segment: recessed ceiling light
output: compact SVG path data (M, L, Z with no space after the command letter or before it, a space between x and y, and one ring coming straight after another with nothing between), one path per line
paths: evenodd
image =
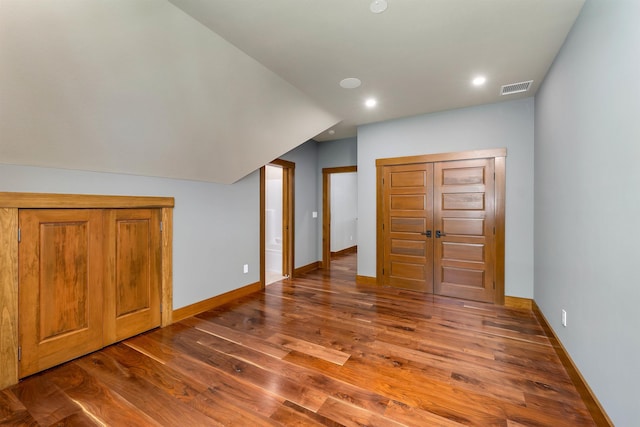
M475 86L480 86L486 83L486 77L482 76L477 76L472 80L472 84Z
M332 129L328 131L329 136L330 135L334 135L335 134L335 130Z
M348 78L346 78L340 81L340 86L346 89L353 89L359 87L362 83L360 79L352 77Z
M370 8L371 12L378 14L383 12L387 9L388 5L386 0L375 0L370 4Z
M374 98L370 98L365 101L365 106L369 108L372 108L376 106L377 104L377 100Z

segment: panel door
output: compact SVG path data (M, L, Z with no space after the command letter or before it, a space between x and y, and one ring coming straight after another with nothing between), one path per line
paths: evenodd
M107 263L106 273L104 322L106 343L116 342L156 327L160 326L161 233L160 228L161 211L157 209L118 209L107 211L105 217L105 248Z
M432 228L433 180L433 164L422 163L409 165L389 166L384 167L383 176L383 240L384 250L383 283L388 286L411 289L429 293L433 293L433 239L426 236Z
M23 377L100 348L103 344L102 320L103 284L102 214L100 210L70 210L20 210L19 217L21 240L19 247L19 338L22 356L19 365L19 376Z
M487 302L494 302L495 211L494 198L494 159L470 160L436 163L434 173L434 225L436 231L434 265L434 285L436 294Z

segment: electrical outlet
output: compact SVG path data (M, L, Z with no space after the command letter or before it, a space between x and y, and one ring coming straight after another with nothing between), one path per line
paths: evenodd
M563 327L566 327L567 325L567 313L565 309L562 309L561 314L561 322Z
M244 264L243 267L243 273L247 274L249 271L249 266L248 264Z

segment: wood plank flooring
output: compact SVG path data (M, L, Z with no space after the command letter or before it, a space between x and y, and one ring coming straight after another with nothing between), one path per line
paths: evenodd
M25 379L17 385L0 391L0 424L7 425L206 426L457 426L462 425L515 427L528 426L591 426L595 424L532 312L427 295L409 291L363 287L355 285L355 255L351 254L333 261L331 271L317 271L293 280L272 284L264 291L159 330L147 333Z

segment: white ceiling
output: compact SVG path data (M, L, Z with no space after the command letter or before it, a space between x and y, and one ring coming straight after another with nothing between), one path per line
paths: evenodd
M0 0L0 162L5 163L232 183L310 139L325 140L354 136L360 124L534 95L583 5L584 0L388 0L388 9L380 15L369 12L370 0L80 0L46 1ZM529 93L499 97L499 86L533 79L534 83ZM347 77L361 78L363 86L350 90L339 88L339 81ZM483 88L471 87L471 78L482 73L489 79ZM380 104L370 111L363 107L365 97L376 96Z
M175 5L306 94L343 121L332 128L335 133L322 132L314 139L325 140L354 136L358 125L401 117L530 96L534 95L582 7L584 0L388 0L388 10L378 15L369 11L370 0L169 0ZM529 93L505 96L499 95L501 85L534 80ZM345 77L358 77L363 83L360 88L348 90L339 87L338 82ZM487 77L487 82L481 89L471 86L471 79L479 73ZM377 97L379 104L375 109L364 109L363 102L369 96Z

